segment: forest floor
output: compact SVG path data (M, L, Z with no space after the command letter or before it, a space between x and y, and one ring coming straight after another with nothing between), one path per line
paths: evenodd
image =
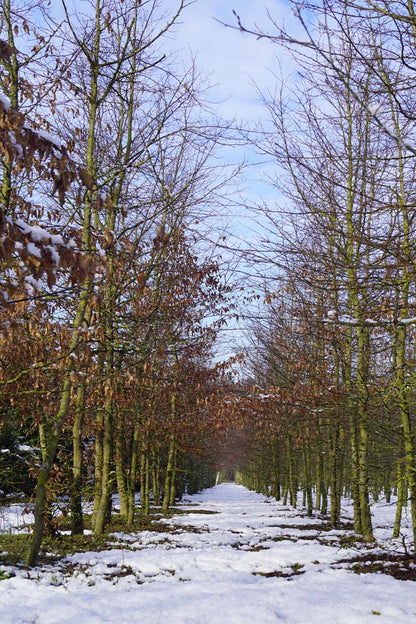
M46 552L40 565L30 569L20 565L0 565L0 623L5 624L219 624L364 624L375 622L406 624L416 621L416 562L406 553L410 534L406 517L400 540L390 540L396 505L380 502L371 505L377 542L371 546L357 541L351 530L352 507L348 501L343 501L341 529L332 531L326 518L317 514L309 518L303 509L296 510L232 483L225 483L185 499L171 518L157 521L154 528L134 533L114 532L100 548L59 557L53 552ZM0 513L0 529L12 524L12 511ZM2 552L0 560L7 561L7 552Z

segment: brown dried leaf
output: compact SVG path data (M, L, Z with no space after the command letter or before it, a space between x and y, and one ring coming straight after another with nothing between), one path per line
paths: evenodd
M0 58L4 60L10 60L13 50L13 48L6 42L2 40L0 40Z

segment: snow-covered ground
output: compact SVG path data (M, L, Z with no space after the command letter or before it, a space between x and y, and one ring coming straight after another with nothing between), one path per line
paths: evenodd
M351 568L354 558L367 556L372 563L387 550L393 553L403 552L402 540L393 543L390 538L395 506L381 503L372 505L378 545L370 547L349 543L350 532L329 530L323 518L313 518L235 484L225 483L187 499L183 507L193 512L168 519L166 532L147 531L134 534L114 534L107 551L81 553L69 556L58 565L27 570L14 568L15 576L0 582L0 623L5 624L161 624L292 624L363 624L377 622L408 624L416 621L416 582L398 579L383 573L356 574ZM351 508L345 503L342 516L351 518Z

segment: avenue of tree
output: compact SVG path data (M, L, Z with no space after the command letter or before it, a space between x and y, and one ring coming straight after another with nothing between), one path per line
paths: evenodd
M84 500L92 502L91 528L98 537L111 520L113 494L118 493L120 519L129 527L135 526L137 490L143 515L153 503L166 512L180 494L214 484L216 471L295 506L300 489L309 514L316 508L338 525L342 495L354 498L354 532L372 542L371 500L397 496L395 535L399 536L403 506L409 505L416 538L415 364L416 284L415 222L416 18L412 1L292 3L299 25L296 37L271 19L269 32L243 23L236 12L235 28L290 50L300 71L289 79L276 78L268 93L261 94L267 119L266 129L240 133L215 115L204 100L204 89L195 66L183 70L165 44L179 19L186 19L186 0L178 0L176 14L166 15L160 0L87 0L75 15L72 5L61 0L59 15L49 14L46 2L1 0L0 83L1 168L0 207L0 422L2 447L7 439L12 458L23 444L40 449L29 461L29 473L15 469L14 483L4 452L0 459L1 488L6 492L25 488L35 501L35 523L26 558L27 566L36 564L44 533L54 529L54 504L67 496L73 535L84 533ZM241 311L216 249L207 243L208 218L221 210L230 180L239 171L231 171L216 157L222 145L243 140L276 165L276 202L253 209L266 234L244 252L255 288L244 301L251 311L258 301L258 314L248 325L245 359L215 363L215 342L224 324ZM231 373L237 363L238 381Z
M402 507L410 503L414 539L416 535L415 388L415 159L416 15L412 2L336 2L291 3L299 24L295 36L271 19L270 30L259 31L236 16L236 28L291 50L300 71L289 81L277 78L275 88L262 96L271 123L257 147L277 163L275 186L281 198L276 208L261 207L267 232L263 244L251 252L254 266L263 277L265 308L250 330L250 369L259 411L246 428L252 447L247 456L251 469L244 468L246 480L295 504L297 489L303 488L305 506L329 512L333 526L339 520L341 496L347 493L354 500L354 530L366 540L373 541L370 502L383 494L389 503L393 490L398 496L395 536L399 537Z

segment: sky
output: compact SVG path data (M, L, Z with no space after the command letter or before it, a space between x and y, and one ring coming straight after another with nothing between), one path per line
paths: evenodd
M256 25L267 31L274 32L269 15L279 24L289 26L292 30L299 27L288 3L277 0L197 0L183 11L180 24L175 27L175 38L172 43L176 50L179 42L184 60L195 55L197 67L213 86L211 93L213 100L218 102L221 115L227 119L234 119L245 128L254 128L260 124L267 125L265 105L261 102L259 93L273 92L276 84L275 75L283 74L287 79L296 71L296 67L286 51L265 39L258 40L256 37L225 26L238 24L232 10L237 12L244 25L255 29ZM251 164L240 181L241 193L237 194L226 229L226 246L243 249L251 245L256 246L256 240L264 235L261 219L246 207L266 202L275 203L276 191L265 178L274 175L274 164L265 160L251 147L224 150L224 158L236 162L243 160ZM245 321L240 314L240 322L232 321L223 332L219 346L219 360L245 348L246 342L244 336ZM237 274L237 280L243 279L247 285L246 275L252 270L240 261L241 274ZM168 10L177 6L177 0L168 0L163 4Z
M281 72L288 77L297 69L286 51L265 39L259 40L255 37L224 25L237 26L237 21L232 10L237 12L244 24L251 28L259 27L274 32L268 13L279 24L286 24L292 29L297 27L296 20L287 2L280 0L190 0L169 36L168 48L175 52L186 68L194 57L196 65L206 85L212 85L208 95L223 119L235 121L236 125L251 129L261 124L267 124L265 107L260 99L259 92L273 91L275 86L275 75ZM265 179L266 175L273 175L274 164L266 161L251 147L223 147L218 157L226 162L236 164L243 161L250 164L236 184L229 214L219 219L215 214L213 221L218 230L212 232L212 240L218 240L226 234L225 246L242 249L253 243L262 234L261 221L246 207L266 201L276 202L276 190ZM219 359L232 355L240 349L233 342L242 342L241 324L233 322L223 333ZM169 16L175 13L179 5L179 0L161 0L161 9ZM67 0L67 4L75 10L82 5L83 0ZM228 259L226 250L219 248L219 252ZM247 275L248 267L242 267L242 272ZM238 261L233 256L232 262L235 267Z
M289 6L285 0L187 0L187 5L170 35L172 50L180 50L185 62L195 55L198 68L215 87L214 94L222 102L221 109L224 115L231 118L235 116L243 121L256 120L263 115L253 83L253 79L263 90L272 83L272 72L277 69L276 53L287 65L288 57L273 44L265 40L259 41L254 37L226 27L222 24L237 25L233 10L235 10L247 26L257 25L273 31L267 12L280 24L286 23L296 28L296 21ZM160 0L160 13L166 13L167 17L174 15L178 9L181 0ZM70 13L80 14L89 4L89 0L84 4L84 0L65 0ZM59 0L52 7L55 17L63 17L63 12Z
M198 69L212 86L211 97L215 101L222 116L247 128L252 128L260 123L266 124L266 111L258 93L273 92L276 84L275 75L283 74L288 79L297 70L287 51L266 39L259 40L254 36L230 27L238 25L233 10L237 12L244 25L256 29L256 25L274 33L274 28L270 21L268 14L279 24L289 25L290 29L298 29L298 24L287 2L275 0L194 0L183 12L179 24L175 26L172 46L176 49L180 48L185 62L194 55ZM235 159L246 157L252 162L257 161L258 157L253 150L245 149L234 155ZM179 0L165 0L163 5L168 10L177 6ZM247 195L258 193L258 185L247 189ZM264 186L262 191L267 194L267 190Z
M277 69L276 54L283 55L273 44L265 40L259 41L254 37L226 27L221 23L237 25L233 10L237 12L245 24L252 25L268 26L267 10L277 21L292 20L291 11L287 4L274 0L197 0L183 12L182 24L176 28L178 39L189 50L196 55L197 64L216 86L215 92L224 102L221 108L224 114L231 118L235 116L244 121L256 121L264 115L253 82L263 89L267 88L272 80L271 72ZM167 0L166 7L177 6L177 0Z

